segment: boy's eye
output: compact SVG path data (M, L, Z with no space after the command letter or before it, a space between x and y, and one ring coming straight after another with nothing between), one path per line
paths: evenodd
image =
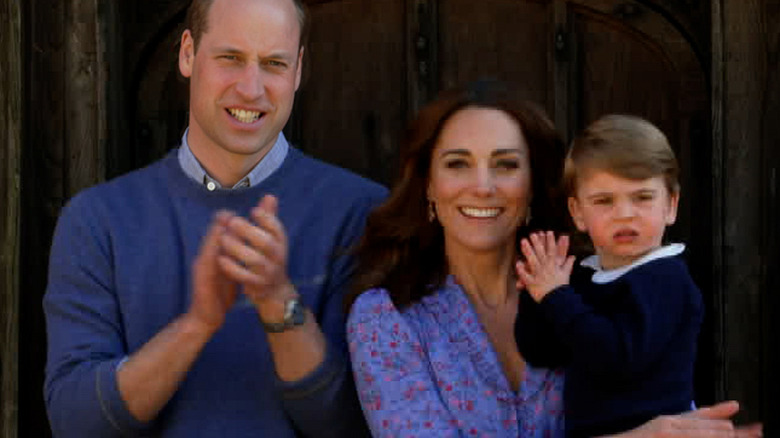
M654 195L651 193L641 193L636 196L636 200L640 202L645 202L650 201L654 199Z

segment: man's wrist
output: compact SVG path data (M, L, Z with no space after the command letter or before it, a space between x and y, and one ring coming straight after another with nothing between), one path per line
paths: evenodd
M284 304L284 312L282 318L279 320L267 320L260 316L262 326L267 333L281 333L295 328L301 326L305 323L307 312L300 298L295 297L287 300Z
M260 321L266 330L273 333L285 331L299 325L302 325L305 321L305 309L295 288L291 285L286 285L283 290L268 297L257 301L255 304Z

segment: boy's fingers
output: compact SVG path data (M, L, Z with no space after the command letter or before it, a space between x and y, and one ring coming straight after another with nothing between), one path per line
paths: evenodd
M563 270L568 274L566 275L570 275L572 270L573 270L573 265L575 261L575 257L573 256L568 256L566 259L565 263L563 265Z
M543 235L540 235L540 233L533 233L530 237L531 244L537 260L540 262L543 260L546 254L546 249L543 240Z
M539 265L539 261L537 257L536 252L529 240L525 238L521 240L521 250L526 260L523 267L530 271L535 271ZM531 238L533 239L533 235Z

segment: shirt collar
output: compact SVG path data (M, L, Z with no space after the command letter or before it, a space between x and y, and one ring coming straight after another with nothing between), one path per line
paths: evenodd
M675 256L680 254L685 250L685 245L681 243L674 243L669 245L659 247L628 265L614 269L606 270L602 269L599 257L596 255L589 256L581 261L580 265L594 269L596 271L591 278L594 283L601 284L612 282L633 269L654 260L661 258Z
M252 187L258 184L270 176L275 170L279 168L289 152L289 145L283 133L280 132L275 143L269 151L251 171L243 178L236 183L231 189ZM196 182L201 183L210 191L222 188L221 184L208 174L194 155L190 148L187 140L189 128L187 128L182 137L182 141L178 153L178 160L185 173Z

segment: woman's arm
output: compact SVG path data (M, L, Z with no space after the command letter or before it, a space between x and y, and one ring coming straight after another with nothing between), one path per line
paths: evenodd
M682 414L660 416L635 429L616 435L603 438L695 438L699 437L718 438L757 438L762 436L762 424L758 423L739 427L735 427L729 418L738 412L739 406L736 401L728 401Z

